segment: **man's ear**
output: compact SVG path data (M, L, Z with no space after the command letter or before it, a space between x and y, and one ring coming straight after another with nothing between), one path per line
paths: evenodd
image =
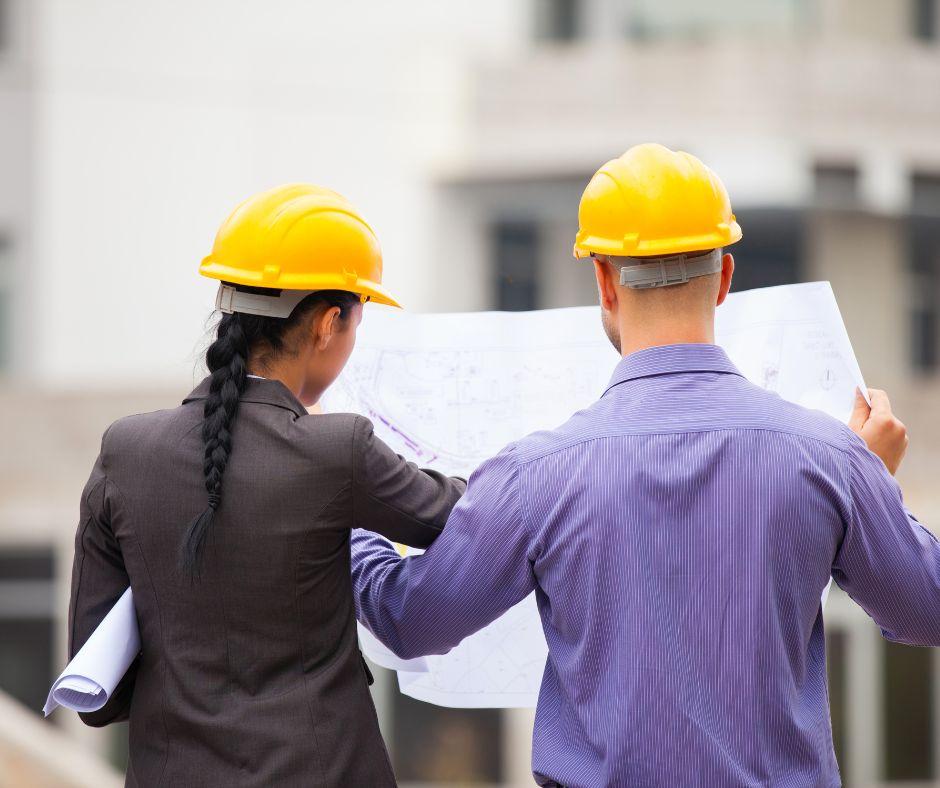
M722 258L721 280L716 305L722 305L730 290L734 269L734 261L733 256L729 253L725 253Z
M326 349L334 335L339 328L339 322L340 309L337 307L330 307L323 312L319 317L314 319L313 324L315 348L321 351Z
M606 258L593 258L600 302L602 307L606 311L616 311L618 302L617 286L614 281L615 268L608 263Z

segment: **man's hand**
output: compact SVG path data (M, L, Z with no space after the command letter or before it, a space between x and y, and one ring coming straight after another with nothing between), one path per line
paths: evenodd
M847 425L864 440L870 450L881 459L891 474L895 474L907 449L909 441L905 425L894 416L886 392L876 389L869 389L871 408L857 389L853 413Z

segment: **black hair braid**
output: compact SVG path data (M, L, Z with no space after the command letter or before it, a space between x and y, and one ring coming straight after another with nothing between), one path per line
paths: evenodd
M207 367L211 371L209 393L205 402L202 435L205 447L203 468L209 506L191 522L183 541L182 558L183 569L193 573L197 570L201 552L214 513L221 503L222 478L232 449L231 429L238 410L240 396L247 384L247 361L250 347L239 314L224 315L218 327L218 336L206 352Z
M204 407L204 421L202 433L205 445L204 473L210 508L217 509L219 504L222 478L231 448L231 427L238 409L240 395L244 390L247 380L247 357L250 349L236 313L223 319L230 321L227 326L220 326L220 336L207 352L207 362L211 372L209 396Z
M290 316L284 319L237 313L223 315L218 325L216 338L206 351L206 363L210 373L209 393L205 401L202 434L204 445L204 482L208 497L208 507L189 524L181 546L181 565L184 571L192 575L197 575L202 551L214 515L221 505L223 476L232 452L232 431L241 396L247 386L248 361L252 346L258 345L275 355L285 351L284 335L302 320L305 315L320 305L339 308L341 317L345 319L354 305L361 301L358 295L345 291L318 291L309 295L296 306ZM258 289L238 287L249 292L265 292Z

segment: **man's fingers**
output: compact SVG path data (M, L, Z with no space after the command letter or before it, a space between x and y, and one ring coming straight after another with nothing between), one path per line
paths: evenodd
M891 416L891 406L888 396L885 391L878 389L869 389L869 396L871 403L871 414L873 418L885 418Z
M860 430L868 419L871 411L871 408L858 388L856 388L855 399L852 413L848 424L849 428L856 432Z

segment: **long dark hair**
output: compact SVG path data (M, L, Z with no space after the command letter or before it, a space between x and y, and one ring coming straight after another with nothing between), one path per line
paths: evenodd
M195 517L187 529L181 547L181 566L189 574L197 574L209 527L221 503L223 475L232 451L232 429L238 410L240 397L247 385L248 361L251 349L261 347L270 355L277 355L284 350L286 334L311 311L321 305L340 308L340 317L345 319L352 308L360 299L358 295L346 291L324 290L310 294L296 306L288 318L274 318L242 313L223 314L217 326L216 338L206 351L206 364L210 373L209 393L205 401L202 434L205 448L203 468L208 499L208 507ZM239 287L243 289L271 295L273 291Z

